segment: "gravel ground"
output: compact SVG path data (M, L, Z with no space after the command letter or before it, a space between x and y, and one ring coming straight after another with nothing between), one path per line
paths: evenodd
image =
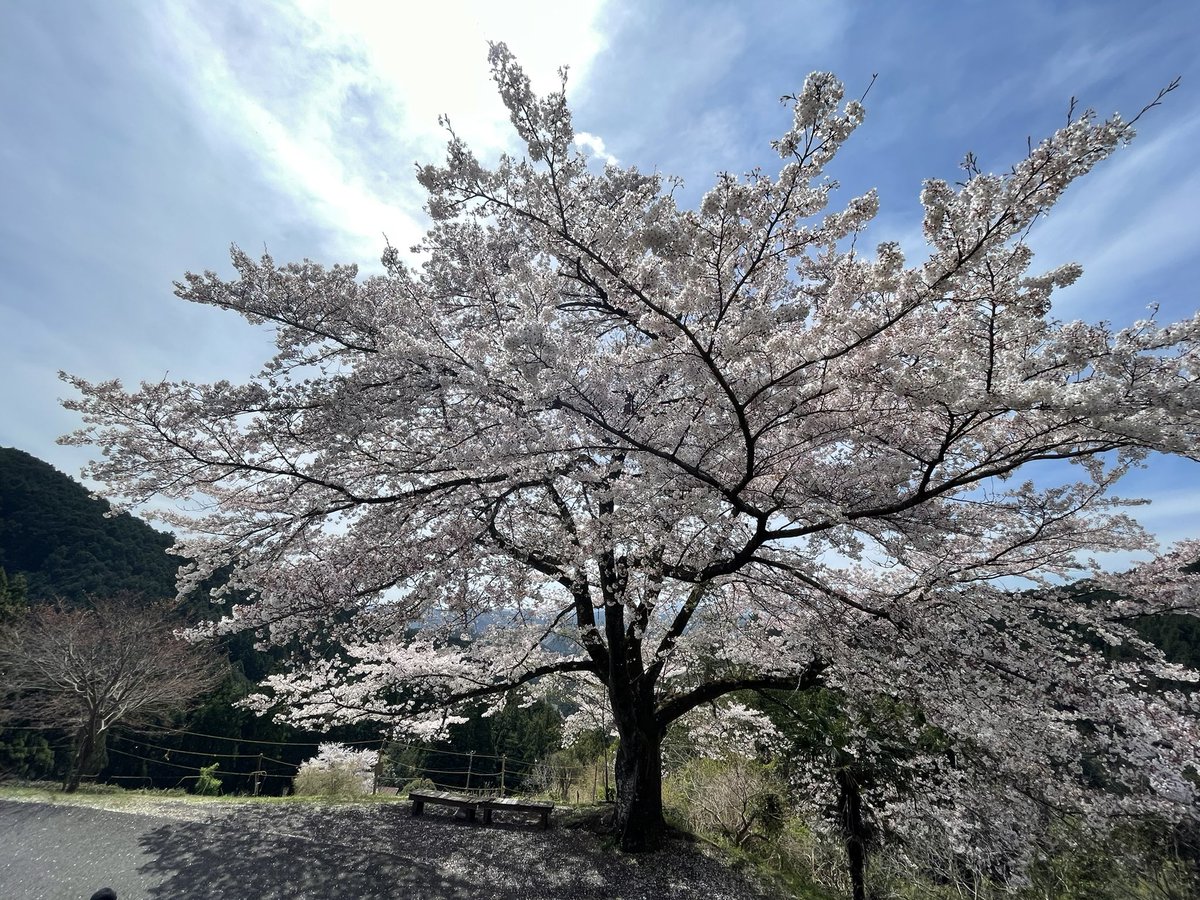
M428 807L425 816L412 819L406 803L359 805L143 802L117 810L82 806L0 800L0 896L31 900L87 900L100 886L113 886L120 900L139 898L202 898L236 900L284 898L513 898L600 898L630 900L703 897L707 900L774 900L778 897L684 842L674 842L658 853L634 857L603 849L601 838L583 828L553 826L548 832L514 822L486 828L457 818L450 810Z

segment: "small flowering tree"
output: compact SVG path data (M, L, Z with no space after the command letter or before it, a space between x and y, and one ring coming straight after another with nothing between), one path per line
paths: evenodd
M293 788L296 795L351 796L369 793L373 787L375 770L379 760L379 752L368 750L355 750L343 744L330 742L319 744L317 755L301 764L298 769Z
M427 734L441 730L456 707L562 675L592 683L604 698L620 738L616 767L619 840L630 851L656 846L663 832L660 747L666 730L689 712L738 690L828 688L910 702L950 736L985 743L1056 803L1084 804L1076 775L1086 753L1120 786L1111 807L1177 813L1195 801L1196 734L1186 694L1140 692L1149 665L1164 684L1193 678L1136 638L1129 617L1167 608L1196 611L1195 583L1174 570L1200 548L1187 546L1148 576L1119 580L1124 600L1084 603L1063 594L1008 594L1001 578L1022 578L1042 587L1092 572L1091 552L1149 550L1154 543L1107 493L1149 451L1199 455L1198 318L1163 326L1147 319L1120 330L1050 316L1051 294L1080 277L1077 265L1035 274L1025 232L1069 187L1134 135L1130 121L1077 116L1002 175L969 168L963 185L928 180L922 194L928 255L911 265L895 242L864 250L877 199L873 190L832 212L826 168L865 115L830 74L814 73L789 102L792 122L777 143L779 174L722 175L695 210L680 208L671 179L591 162L576 149L564 89L539 98L504 45L491 50L494 78L528 155L485 166L452 131L445 165L419 169L433 223L412 264L388 247L384 274L360 280L354 266L284 265L233 251L236 278L189 274L177 294L275 327L278 351L247 384L146 383L136 390L67 376L87 426L67 440L105 448L89 473L130 504L160 496L211 501L161 514L182 531L182 592L228 566L228 589L249 593L219 624L297 650L291 673L271 678L258 706L301 724L375 720ZM1084 637L1135 646L1141 659L1113 663Z

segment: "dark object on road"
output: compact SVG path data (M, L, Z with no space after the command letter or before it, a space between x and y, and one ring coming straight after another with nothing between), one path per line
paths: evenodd
M117 900L117 893L110 887L104 887L97 891L91 896L90 900Z

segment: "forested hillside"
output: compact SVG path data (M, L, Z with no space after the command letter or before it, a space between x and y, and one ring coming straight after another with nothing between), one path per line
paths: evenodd
M92 497L86 488L45 462L16 448L0 448L0 565L10 577L25 574L30 601L60 598L78 602L87 595L128 591L156 599L174 595L174 574L179 561L165 552L173 542L172 537L127 514L105 517L111 508L106 501Z
M104 597L128 592L149 601L169 599L175 592L175 571L180 560L166 552L174 539L130 514L107 515L112 508L106 501L91 496L85 487L40 459L16 448L0 448L0 569L11 583L26 582L24 594L30 605L62 599L71 605L83 604L89 596ZM165 735L157 742L183 755L186 766L156 764L129 755L128 738L112 741L101 777L121 779L134 775L156 783L176 783L216 751L237 752L236 740L266 740L265 750L279 749L272 742L297 740L298 731L274 725L230 704L248 692L251 682L264 676L273 660L254 650L250 637L225 640L222 648L231 665L228 679L186 717L176 723L181 729L215 735L204 740L184 735ZM56 764L50 752L52 744L61 758L70 736L11 730L0 732L0 773L30 777L49 774ZM181 614L194 620L204 607L199 602ZM266 787L279 793L285 783L281 781ZM163 753L148 754L143 750L137 756L163 757ZM235 771L240 767L230 764L224 770Z
M1173 614L1150 617L1137 624L1137 628L1143 637L1158 646L1171 661L1200 669L1200 619L1190 616Z

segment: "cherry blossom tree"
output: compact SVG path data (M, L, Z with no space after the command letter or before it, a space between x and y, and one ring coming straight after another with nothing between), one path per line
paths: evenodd
M887 695L920 708L929 723L990 750L1056 802L1074 803L1081 758L1104 759L1119 806L1177 812L1195 799L1196 733L1186 692L1139 693L1150 665L1164 685L1193 678L1136 638L1128 617L1167 607L1196 611L1194 580L1123 579L1123 601L1085 603L1050 588L1066 579L1101 572L1092 554L1154 547L1109 488L1151 451L1198 456L1197 318L1163 326L1148 318L1123 329L1052 317L1051 294L1081 276L1077 265L1034 274L1025 232L1069 187L1133 136L1132 122L1078 114L1003 174L986 174L970 162L961 185L930 179L922 190L928 255L911 265L895 242L865 250L865 231L878 207L873 190L832 211L827 165L865 117L832 75L814 72L787 102L793 123L775 144L781 171L720 176L695 210L680 208L677 180L590 160L577 148L564 88L540 97L504 45L492 46L493 75L526 154L486 166L450 128L446 163L419 168L433 225L410 258L388 246L384 274L360 279L355 266L283 265L233 249L236 278L189 274L176 293L274 327L278 351L248 383L145 382L137 390L67 376L86 426L65 441L104 448L88 472L130 506L158 497L186 501L159 514L181 532L183 593L227 569L227 592L246 592L219 624L295 650L291 673L270 678L257 706L301 724L373 720L429 735L444 727L457 707L564 676L605 697L617 732L617 822L625 849L653 848L663 833L660 744L672 722L735 691L827 687L851 696ZM1113 662L1082 638L1137 645L1140 662ZM1013 578L1044 591L1010 593Z

